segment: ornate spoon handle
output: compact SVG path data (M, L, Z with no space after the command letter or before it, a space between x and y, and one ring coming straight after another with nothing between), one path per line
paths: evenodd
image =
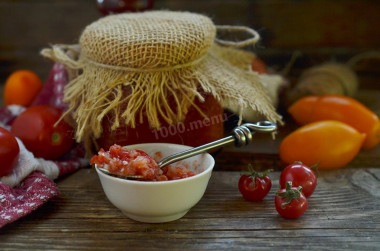
M246 123L240 126L236 127L233 131L232 135L226 137L212 142L177 153L169 156L165 158L158 162L159 167L161 168L165 166L184 159L189 158L194 156L208 151L223 146L233 143L238 147L248 145L252 140L254 132L262 132L266 133L270 132L274 132L277 128L276 124L269 121L262 121L257 123Z

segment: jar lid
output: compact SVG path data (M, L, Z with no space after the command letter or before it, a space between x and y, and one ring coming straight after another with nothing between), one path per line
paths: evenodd
M86 27L80 38L80 43L82 56L97 63L114 66L119 66L137 69L147 69L163 67L170 67L175 65L188 63L197 59L206 53L214 41L216 33L216 29L211 19L203 15L186 12L160 11L151 11L139 13L128 13L108 16L100 19Z

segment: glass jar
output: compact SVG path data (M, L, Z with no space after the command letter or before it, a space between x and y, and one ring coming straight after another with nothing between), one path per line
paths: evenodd
M223 109L219 102L210 94L207 93L203 95L205 99L202 103L196 98L194 103L207 117L202 116L195 107L191 106L188 111L184 120L174 124L169 124L162 119L160 119L161 125L160 129L155 129L150 127L146 117L144 117L143 123L137 123L136 127L132 128L128 126L120 126L115 130L111 130L111 125L114 118L109 117L105 117L102 122L103 133L97 141L98 146L107 149L113 144L126 145L157 142L182 144L192 146L198 146L222 138L224 133L224 121L227 120L227 115L223 113ZM173 104L175 100L169 98L169 102Z

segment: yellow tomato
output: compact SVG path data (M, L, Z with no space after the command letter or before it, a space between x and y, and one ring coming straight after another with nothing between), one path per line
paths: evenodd
M319 163L318 169L337 169L346 165L356 156L360 149L365 138L365 134L359 132L354 128L342 122L333 120L326 120L311 123L299 128L284 138L279 147L279 154L283 163L287 165L299 161L309 166Z

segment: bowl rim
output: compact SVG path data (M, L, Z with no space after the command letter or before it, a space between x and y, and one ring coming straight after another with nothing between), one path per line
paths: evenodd
M203 171L193 176L181 179L174 180L160 181L149 181L129 180L125 179L108 175L102 172L98 169L97 164L94 165L98 175L121 182L136 184L156 185L161 184L159 185L178 183L188 181L199 178L202 176L207 175L207 173L212 171L215 165L215 160L212 155L206 152L198 155L205 155L209 160L210 158L211 162L209 166ZM184 147L189 149L190 148L194 148L191 146L178 144L168 143L139 143L141 144L137 144L122 146L122 148L128 149L128 147L133 147L133 149L136 149L141 150L137 148L136 147L143 145L150 145L154 146L155 145L160 146L167 145Z

